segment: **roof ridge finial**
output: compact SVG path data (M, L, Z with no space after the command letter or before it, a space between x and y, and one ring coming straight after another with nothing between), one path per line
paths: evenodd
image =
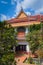
M21 11L23 11L23 7L21 5Z

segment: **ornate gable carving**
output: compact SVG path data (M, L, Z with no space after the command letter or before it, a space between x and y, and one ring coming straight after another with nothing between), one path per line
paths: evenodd
M21 18L28 17L24 11L21 11L17 17L17 18Z

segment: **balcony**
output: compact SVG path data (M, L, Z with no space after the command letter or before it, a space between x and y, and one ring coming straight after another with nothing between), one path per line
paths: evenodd
M23 37L16 37L17 40L25 40L27 38Z
M25 40L26 38L25 37L25 33L19 33L16 37L17 40Z
M18 33L16 37L17 40L26 40L26 35L28 32L28 28L26 27L20 27L17 29Z

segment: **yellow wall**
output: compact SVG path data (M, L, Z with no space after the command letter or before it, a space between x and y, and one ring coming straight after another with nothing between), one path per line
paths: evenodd
M10 24L14 27L25 26L27 26L35 24L40 24L40 22L36 21L32 21L30 22L26 22L14 23Z

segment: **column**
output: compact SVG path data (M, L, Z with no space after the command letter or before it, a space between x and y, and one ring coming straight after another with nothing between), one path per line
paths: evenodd
M13 51L15 54L15 46L13 46Z
M26 51L29 52L30 52L30 50L29 45L26 45Z
M26 27L26 29L25 33L27 34L28 32L28 27Z
M17 32L17 28L15 28L15 32Z

